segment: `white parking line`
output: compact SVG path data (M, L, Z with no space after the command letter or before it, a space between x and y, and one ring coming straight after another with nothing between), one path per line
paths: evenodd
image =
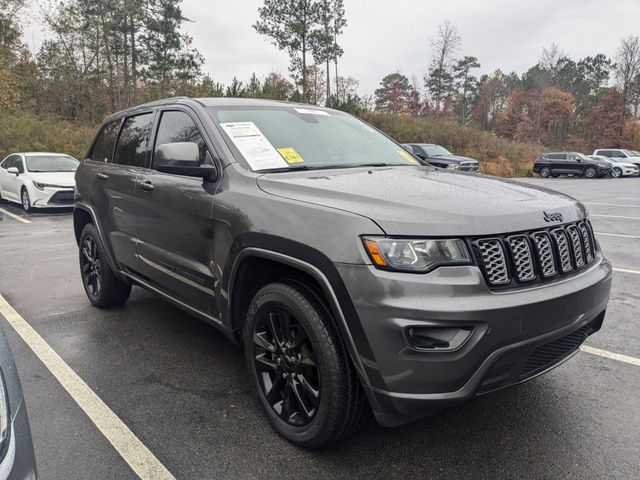
M118 452L136 474L142 479L157 479L176 480L173 476L153 454L100 398L64 361L29 324L15 310L0 294L0 312L30 348L60 383L79 406Z
M640 217L621 216L613 215L593 214L592 214L589 216L595 217L599 217L618 218L623 219L640 220Z
M622 234L606 233L602 232L593 232L597 235L608 236L626 238L636 239L640 239L640 236L638 236Z
M633 274L640 275L640 271L626 269L614 268L612 270L617 272Z
M640 359L633 357L619 354L584 345L583 344L580 348L581 351L595 355L615 360L621 362L631 364L631 365L640 366Z
M0 208L0 212L18 221L27 224L33 223L32 222L12 213L4 209Z
M633 205L615 204L603 203L585 202L585 205L607 206L617 207L630 208L640 208L640 205Z

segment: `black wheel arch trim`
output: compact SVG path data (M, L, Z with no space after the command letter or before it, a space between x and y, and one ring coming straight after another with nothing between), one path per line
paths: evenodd
M74 206L74 217L76 209L82 210L86 212L91 216L92 222L98 232L99 239L106 254L108 264L114 274L121 280L128 281L125 275L123 275L119 268L118 268L109 246L108 242L106 242L102 228L92 207L82 202L76 202ZM79 234L77 238L79 242Z
M229 257L230 267L224 270L229 273L223 281L228 293L228 300L226 306L226 317L230 323L232 318L233 293L237 271L243 260L250 257L257 257L271 260L302 271L316 280L323 290L341 337L353 362L354 367L364 385L384 387L383 379L375 365L373 354L358 316L347 290L337 270L331 261L321 253L311 248L286 239L276 237L280 246L286 246L290 248L268 248L264 243L271 243L271 236L251 233L247 237L253 240L253 245L243 246L237 250L237 254ZM250 239L246 238L239 242L244 243Z

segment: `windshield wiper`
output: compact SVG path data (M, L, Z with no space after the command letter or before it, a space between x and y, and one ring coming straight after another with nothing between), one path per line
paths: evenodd
M292 166L270 169L256 170L257 173L277 173L281 172L304 171L314 170L335 169L357 168L366 167L402 166L405 164L391 164L380 162L377 163L351 164L338 164L316 165L304 165Z

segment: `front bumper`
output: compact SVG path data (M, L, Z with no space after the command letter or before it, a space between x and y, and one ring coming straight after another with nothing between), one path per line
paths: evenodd
M73 206L74 202L74 191L72 187L68 188L46 187L45 186L44 191L34 187L29 191L32 207L35 208L68 208Z
M360 322L373 356L362 360L368 371L374 372L365 388L377 419L384 425L398 425L472 398L476 395L524 381L560 363L574 353L585 336L600 328L610 292L611 265L598 252L598 258L589 268L559 280L526 288L497 292L489 290L479 269L473 266L439 268L430 274L420 275L382 271L366 265L337 265L360 319L350 319ZM410 345L406 334L408 327L469 327L474 329L467 341L455 351L419 351ZM555 357L551 363L541 364L521 375L523 371L518 361L525 362L537 348L581 330L586 334L563 355ZM512 354L511 367L501 372L493 367L508 354Z

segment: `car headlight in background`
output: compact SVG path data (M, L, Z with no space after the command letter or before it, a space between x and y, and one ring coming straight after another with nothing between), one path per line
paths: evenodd
M450 164L446 166L446 169L453 169L451 170L459 169L459 165L457 164Z
M465 242L461 239L397 239L382 237L363 237L365 247L372 261L378 268L419 273L425 273L440 266L453 265L467 265L472 263L470 255Z
M8 449L10 438L11 426L10 409L8 395L2 371L0 369L0 462L4 459Z

